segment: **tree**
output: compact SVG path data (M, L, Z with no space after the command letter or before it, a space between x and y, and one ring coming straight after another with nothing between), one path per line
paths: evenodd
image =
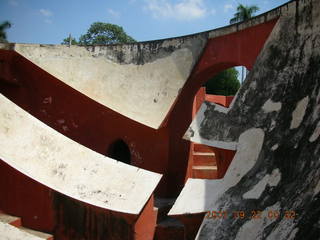
M222 71L213 77L213 78L209 79L205 85L207 94L223 95L226 96L235 95L238 90L240 86L240 83L238 79L238 71L234 68L229 68L229 69Z
M9 21L5 21L1 23L0 26L0 43L4 43L9 41L7 41L7 36L5 30L11 27L11 23Z
M77 40L75 38L71 37L71 34L70 36L64 39L63 40L61 44L68 45L71 43L72 46L73 45L78 45L79 44ZM70 41L71 38L71 42Z
M259 7L255 5L247 6L245 6L241 4L239 4L237 8L237 12L235 13L233 18L231 19L230 20L230 24L233 24L238 22L245 21L249 19L255 15L253 14L259 10Z
M233 18L231 19L230 20L230 24L233 24L238 22L245 21L249 19L255 15L253 14L259 10L259 7L255 5L247 6L245 6L241 4L239 4L237 8L237 12L235 13ZM242 69L241 83L243 82L244 78L244 67L240 68Z
M94 22L90 27L87 32L86 34L82 35L79 39L79 44L82 45L103 45L107 44L124 43L131 43L136 41L131 37L126 34L122 27L119 26L114 24L99 22Z

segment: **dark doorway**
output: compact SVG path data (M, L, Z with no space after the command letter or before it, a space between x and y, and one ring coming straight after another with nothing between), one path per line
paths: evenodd
M107 155L109 157L127 164L130 164L131 162L131 156L129 148L126 143L122 140L120 139L111 144L108 150Z

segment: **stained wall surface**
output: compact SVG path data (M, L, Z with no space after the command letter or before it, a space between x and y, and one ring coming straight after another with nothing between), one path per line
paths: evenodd
M204 199L199 208L193 200L194 206L189 207L191 211L226 211L227 218L217 219L211 218L205 219L198 233L197 239L319 239L320 191L320 122L320 26L319 1L309 0L294 2L295 8L285 16L280 18L267 41L254 66L229 109L208 102L204 103L201 110L187 132L185 136L195 142L237 150L235 157L222 181L189 181L171 213L176 214L182 211L186 212L188 207L183 205L189 199L196 199L195 191ZM244 211L246 217L242 218L236 214L240 211ZM274 213L280 214L277 218Z

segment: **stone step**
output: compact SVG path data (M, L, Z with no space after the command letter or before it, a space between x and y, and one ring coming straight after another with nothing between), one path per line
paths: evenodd
M193 178L208 179L217 179L218 177L218 175L217 166L193 166L192 169Z
M211 155L199 154L195 155L194 153L193 157L193 166L216 166L217 164L216 159L214 153L213 155L210 153L205 153L207 154L211 154Z
M154 240L183 240L186 238L184 237L185 231L184 226L182 222L178 220L171 217L166 217L165 219L158 223L156 227Z
M193 155L202 156L208 156L215 157L215 153L213 152L195 152L194 150Z
M53 236L49 234L22 227L21 222L21 218L9 215L1 212L0 215L0 227L2 231L0 231L0 239L4 238L5 239L11 240L15 239L32 240L53 240Z

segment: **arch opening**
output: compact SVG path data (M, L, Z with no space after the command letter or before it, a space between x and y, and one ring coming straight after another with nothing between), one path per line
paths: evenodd
M127 164L131 164L131 155L130 150L127 144L121 139L120 139L118 140L117 140L110 145L108 150L107 152L107 156L116 160Z
M247 68L244 66L236 66L238 67L233 67L222 70L210 77L208 79L203 85L204 86L206 90L206 94L211 95L233 96L236 95L236 94L244 80L248 72Z
M210 69L208 69L206 77L202 79L202 85L195 96L193 102L192 119L194 119L203 102L206 101L221 105L225 107L229 107L234 97L240 88L244 76L247 72L246 67L242 66L238 67L232 66L230 63L225 65ZM190 148L188 164L187 177L206 179L218 179L223 178L235 154L235 151L206 146L199 143L191 143Z

